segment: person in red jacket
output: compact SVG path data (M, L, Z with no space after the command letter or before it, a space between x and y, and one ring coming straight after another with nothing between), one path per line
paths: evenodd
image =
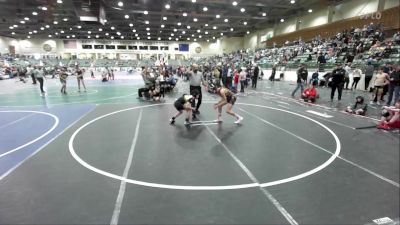
M315 87L316 87L317 83L316 81L313 81L312 85L308 88L303 91L302 96L302 100L303 98L305 102L311 101L313 103L315 102L318 95L317 96L317 91Z

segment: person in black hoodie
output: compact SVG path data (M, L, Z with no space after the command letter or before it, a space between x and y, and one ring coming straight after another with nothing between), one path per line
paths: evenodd
M269 78L270 81L274 81L275 79L276 70L276 66L275 64L272 68L272 72L270 77Z
M332 75L331 95L330 97L332 102L337 88L338 91L338 100L340 101L341 99L343 87L344 82L345 78L346 71L342 68L342 64L341 63L337 63L337 68L333 70Z
M256 88L257 86L257 82L259 73L259 69L258 65L255 65L254 72L252 78L252 83L251 81L252 85L252 88Z
M297 71L297 86L293 92L292 92L291 96L294 97L296 92L297 92L299 88L301 89L301 93L303 93L304 89L304 84L306 84L307 83L308 73L307 69L305 68L305 64L301 64L300 68Z

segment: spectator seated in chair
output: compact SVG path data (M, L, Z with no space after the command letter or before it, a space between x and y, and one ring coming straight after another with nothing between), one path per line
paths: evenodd
M151 97L149 94L151 89L155 87L155 80L152 76L151 78L150 70L145 68L142 68L142 77L145 85L143 88L139 88L138 93L138 97L144 99L142 100L150 99Z
M324 76L323 74L323 79L320 80L319 86L323 87L327 87L329 86L329 82L331 81L332 74L330 72L326 73Z
M393 129L400 128L400 100L398 100L395 104L394 106L386 106L382 107L382 115L380 123L377 126L378 129L383 129L388 130Z
M301 97L306 102L310 102L314 103L319 96L317 94L317 88L316 90L317 81L313 81L312 85L308 88L304 90Z
M160 86L158 85L154 86L151 86L149 92L148 91L149 97L149 99L155 101L159 101L161 98Z
M364 98L362 96L358 96L357 95L355 104L352 106L348 106L346 110L345 110L346 112L358 115L365 115L367 110L368 105L365 103L364 102Z
M108 78L108 69L107 68L103 70L102 73L102 82L107 82L108 81L107 76Z
M168 85L170 86L171 90L174 88L177 82L177 79L173 76L168 76L170 77L166 77L166 79L165 79Z

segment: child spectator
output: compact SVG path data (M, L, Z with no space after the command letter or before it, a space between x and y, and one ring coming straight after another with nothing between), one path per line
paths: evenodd
M346 110L345 110L346 112L358 115L365 115L368 106L365 102L364 104L364 98L362 96L358 96L357 95L355 104L352 106L348 106Z
M309 88L305 89L303 93L302 94L302 100L303 98L305 102L311 101L313 104L316 100L317 97L318 99L317 91L315 87L317 85L317 81L313 81L311 86Z
M317 83L315 84L318 84L319 79L319 75L318 71L317 71L313 73L309 82L309 84L313 84L315 80Z

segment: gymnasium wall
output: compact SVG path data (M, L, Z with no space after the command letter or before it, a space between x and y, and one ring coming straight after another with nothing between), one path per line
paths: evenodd
M255 49L257 46L258 41L259 43L258 37L259 39L259 33L257 32L253 32L247 35L243 38L244 45L244 49Z
M230 53L244 48L243 39L242 37L222 37L222 38L208 42L199 42L191 43L190 46L190 55L195 57L198 56L219 55L223 53ZM202 49L201 53L196 53L195 50L198 46Z
M400 5L400 0L387 0L385 1L385 5L384 9L387 9L395 7Z
M243 39L243 49L252 49L261 48L265 46L261 43L269 36L272 37L274 34L274 29L272 28L269 28L261 30L253 31L249 34L244 36Z
M280 23L279 23L276 27L274 31L274 35L285 34L283 33L288 33L292 32L296 30L296 18L289 18L284 21L286 22Z
M378 0L352 0L338 5L334 7L334 11L332 19L333 20L332 22L359 16L371 13L377 12L378 8Z
M299 24L299 29L303 29L305 28L317 26L325 24L329 23L328 22L328 11L327 9L323 9L321 10L317 10L304 16L299 18L299 19L301 22Z
M63 48L63 44L62 40L42 39L25 39L27 40L22 40L18 41L19 49L16 53L23 54L29 54L33 53L40 54L62 54L64 49ZM50 47L51 48L47 48L47 52L44 48L45 45Z
M18 43L15 39L6 37L1 37L0 35L0 53L3 54L9 53L9 47L10 45L15 47L17 52L18 50Z
M56 39L30 39L20 40L4 37L0 37L0 54L9 53L8 49L10 44L16 47L16 54L43 55L51 55L60 56L68 58L72 55L76 55L80 58L89 58L93 56L100 58L106 57L111 58L116 58L118 53L119 55L127 59L136 59L144 55L169 54L172 58L184 56L185 58L190 57L201 57L233 52L239 49L243 49L243 37L223 37L217 40L210 40L210 42L179 42L145 41L113 40L99 40L95 39L83 40L69 40L71 41L75 41L75 44L64 46L64 40ZM168 46L168 50L121 50L117 49L113 50L99 49L82 49L82 45L97 45L95 44L108 45L132 45L139 46L143 45L150 46ZM179 48L179 44L189 44L189 51L185 51L187 52L175 50Z

